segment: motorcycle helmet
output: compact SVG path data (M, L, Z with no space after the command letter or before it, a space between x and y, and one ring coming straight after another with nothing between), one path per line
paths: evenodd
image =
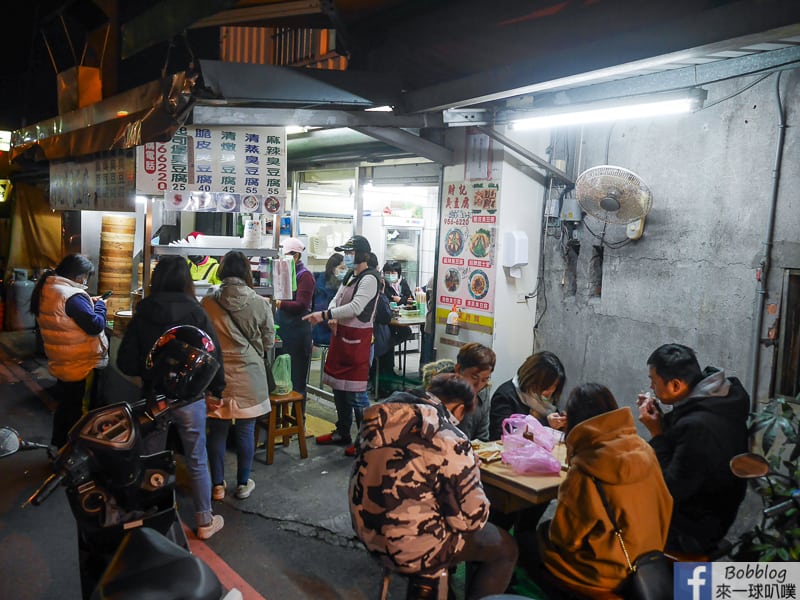
M215 348L213 340L206 332L194 326L180 325L167 330L159 337L146 357L145 365L147 377L156 393L165 395L168 399L184 402L190 402L201 398L220 366L216 358L211 354Z

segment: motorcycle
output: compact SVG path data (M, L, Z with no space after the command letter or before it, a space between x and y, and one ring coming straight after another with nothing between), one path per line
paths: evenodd
M27 501L38 507L61 485L65 486L69 504L77 525L81 587L84 598L95 600L110 598L146 598L157 592L159 598L191 598L199 600L233 600L242 596L235 588L225 595L217 577L207 565L189 552L189 545L177 510L175 496L175 463L171 450L147 454L143 451L145 438L167 422L171 402L162 395L132 404L120 403L96 409L83 416L70 432L68 441L59 451L52 463L53 472ZM15 430L4 426L0 430L0 458L21 450L49 447L23 440Z
M738 477L753 481L755 490L762 498L763 505L760 522L741 535L731 555L734 560L743 561L800 561L800 483L796 469L787 469L787 474L777 472L772 469L770 463L764 456L754 453L745 453L735 456L730 462L731 471Z

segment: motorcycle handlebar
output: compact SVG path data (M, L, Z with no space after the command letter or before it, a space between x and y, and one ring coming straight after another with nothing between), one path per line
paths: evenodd
M27 502L36 506L41 505L53 492L61 483L64 478L65 474L54 474L56 473L50 475L40 487L33 494L28 500Z

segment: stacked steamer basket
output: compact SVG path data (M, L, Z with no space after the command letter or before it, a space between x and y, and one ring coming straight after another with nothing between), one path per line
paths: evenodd
M111 290L114 294L107 300L108 318L112 319L116 312L122 310L130 310L131 306L130 296L133 265L132 266L135 229L135 217L111 215L102 216L98 286L98 295Z

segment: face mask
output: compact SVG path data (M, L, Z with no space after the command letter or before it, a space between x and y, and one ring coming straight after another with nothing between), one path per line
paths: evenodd
M354 267L355 263L355 259L354 255L346 255L345 254L343 263L347 269L351 269Z
M398 275L394 274L390 274L392 275L386 275L385 278L387 282L392 283L396 283L398 280Z
M337 280L342 281L344 278L347 272L346 270L337 270L335 274Z

